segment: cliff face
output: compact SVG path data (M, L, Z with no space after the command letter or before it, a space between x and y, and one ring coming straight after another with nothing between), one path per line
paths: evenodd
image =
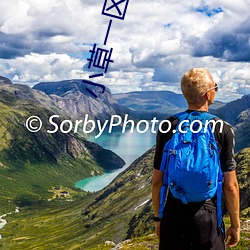
M123 114L118 103L111 94L110 90L106 87L104 93L100 93L98 87L94 86L88 84L89 81L84 80L84 82L81 80L66 80L68 81L53 82L39 83L32 88L34 89L42 91L51 96L51 97L58 107L64 111L70 117L74 119L83 119L85 114L88 114L90 119L98 120L103 121L110 118L113 114L121 115ZM85 90L88 88L92 90L99 97L96 98Z

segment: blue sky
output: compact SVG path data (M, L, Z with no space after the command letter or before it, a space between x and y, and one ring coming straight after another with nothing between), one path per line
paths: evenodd
M42 81L52 81L81 78L86 79L96 72L95 68L87 69L89 52L95 43L101 47L108 49L113 48L112 59L105 77L95 78L95 81L110 88L113 93L146 90L170 90L180 93L180 79L187 70L194 67L207 67L220 87L218 99L224 101L229 101L250 93L250 4L249 0L227 1L213 0L209 1L139 0L130 0L124 20L109 17L101 14L104 0L10 0L0 2L0 75L10 78L15 83L27 84L31 86ZM112 23L108 39L107 46L103 45L110 18Z

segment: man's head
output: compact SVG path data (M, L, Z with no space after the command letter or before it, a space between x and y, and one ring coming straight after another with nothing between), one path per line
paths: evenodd
M207 99L209 105L214 102L215 92L217 89L216 85L217 86L213 80L211 75L207 69L203 68L194 68L186 72L181 81L181 88L184 96L188 103L189 104L196 104L194 105L203 104Z

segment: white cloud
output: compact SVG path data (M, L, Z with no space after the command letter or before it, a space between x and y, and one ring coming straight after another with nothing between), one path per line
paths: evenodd
M1 59L0 58L0 62L3 66L5 63L5 70L2 66L2 74L8 75L12 75L11 80L15 83L24 83L28 84L32 86L36 83L43 81L58 81L63 79L82 78L87 78L88 75L82 71L82 66L87 61L72 58L66 54L58 54L54 53L47 55L41 55L33 53L19 58L9 60L6 65L5 60Z
M178 2L174 0L158 0L152 1L138 0L129 2L125 20L112 19L113 21L108 39L107 48L113 48L112 60L115 62L110 64L108 72L105 77L97 78L92 80L106 85L114 92L126 92L132 90L172 90L179 91L179 82L184 72L193 67L206 67L212 72L221 89L218 93L218 99L227 100L249 92L249 62L233 59L244 58L241 53L245 52L248 43L244 43L244 51L230 50L230 43L224 48L222 43L227 39L219 34L244 34L248 24L250 3L246 0L232 1L213 0L209 1L195 0ZM48 81L75 78L87 78L93 72L83 70L83 65L87 63L86 58L88 50L92 48L91 44L97 43L102 48L110 18L101 14L104 1L90 0L11 0L0 2L0 57L5 58L0 60L0 66L1 74L11 78L16 82L32 84L41 81ZM241 36L237 36L236 42L243 42ZM223 10L216 13L219 7ZM242 24L245 20L245 31ZM197 55L193 56L195 50ZM200 54L203 50L204 54Z

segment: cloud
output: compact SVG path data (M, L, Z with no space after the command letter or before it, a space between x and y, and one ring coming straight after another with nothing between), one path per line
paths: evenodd
M23 57L17 57L19 58L9 60L7 64L6 60L0 59L0 62L2 66L1 72L5 75L10 75L14 83L22 83L27 84L31 86L38 82L47 81L58 81L64 79L86 78L89 76L82 71L82 65L87 61L72 58L66 54L58 54L54 53L47 55L43 55L32 53Z
M1 74L9 77L16 82L27 83L31 84L48 79L58 80L81 77L87 79L89 75L100 71L93 67L88 70L88 59L94 43L101 48L109 50L113 47L112 59L105 77L96 78L97 82L109 86L113 92L126 92L130 90L170 90L180 91L179 84L182 75L192 67L207 67L219 83L222 92L218 91L218 97L226 100L240 96L249 91L249 77L247 73L249 71L250 45L249 39L250 31L250 16L249 12L250 4L248 0L228 1L217 0L181 1L171 0L167 1L161 0L150 1L140 0L129 2L126 16L124 20L113 19L106 47L103 44L110 18L101 14L104 1L90 0L21 0L0 1L0 65Z
M238 27L231 30L224 31L220 26L211 31L211 30L207 31L207 32L204 36L197 40L193 49L193 55L198 57L211 55L217 58L221 58L227 61L246 62L250 62L250 39L249 41L250 33L250 19L248 19L238 24Z

